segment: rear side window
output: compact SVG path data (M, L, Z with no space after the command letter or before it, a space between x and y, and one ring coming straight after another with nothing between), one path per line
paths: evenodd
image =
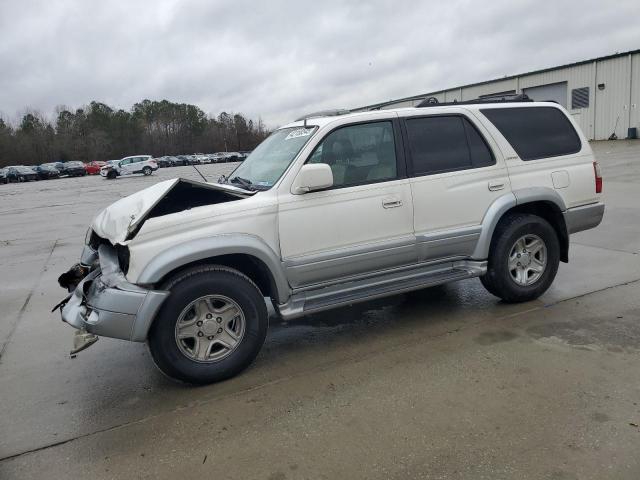
M494 164L495 162L493 155L478 131L468 120L461 116L432 116L420 118L410 118L406 119L408 142L414 175L418 176L465 169L477 168Z
M552 107L517 107L512 108L481 109L482 113L489 119L509 142L521 159L527 161L577 153L581 150L581 141L569 120L559 109Z

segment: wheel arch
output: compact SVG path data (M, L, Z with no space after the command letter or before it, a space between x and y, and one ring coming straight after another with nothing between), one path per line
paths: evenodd
M158 285L162 283L168 278L183 270L197 265L208 264L221 265L236 269L254 281L264 295L272 298L279 303L284 303L290 295L290 288L279 258L273 250L260 238L246 234L227 234L189 241L163 251L158 255L144 268L139 277L137 283Z
M568 263L569 235L563 212L567 209L563 199L555 190L545 187L534 187L514 191L510 194L498 198L489 208L482 223L482 232L472 256L475 259L484 259L488 258L494 231L499 222L505 215L513 213L526 213L539 216L549 222L557 233L560 245L560 261Z

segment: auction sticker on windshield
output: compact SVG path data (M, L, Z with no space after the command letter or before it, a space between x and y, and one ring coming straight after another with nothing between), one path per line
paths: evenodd
M312 128L302 128L291 131L285 138L285 140L287 140L302 137L311 135L314 129Z

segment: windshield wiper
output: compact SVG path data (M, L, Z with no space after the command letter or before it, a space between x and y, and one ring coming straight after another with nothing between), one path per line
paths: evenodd
M247 190L253 191L257 189L253 185L253 183L249 180L242 177L236 176L235 176L228 180L231 183L237 183Z

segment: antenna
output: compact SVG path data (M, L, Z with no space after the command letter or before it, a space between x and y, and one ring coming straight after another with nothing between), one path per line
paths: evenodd
M204 175L196 168L195 164L191 164L191 165L202 178L205 182L208 182Z

